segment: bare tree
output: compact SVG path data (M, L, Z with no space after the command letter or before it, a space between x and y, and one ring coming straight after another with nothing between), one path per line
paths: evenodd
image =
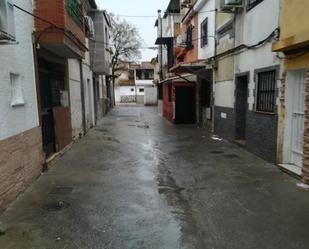
M111 42L114 50L112 56L111 62L113 81L113 86L115 86L115 73L117 69L117 64L120 60L124 60L131 61L140 58L141 54L140 49L142 44L142 40L137 29L132 25L125 20L121 20L118 18L112 17L112 33Z

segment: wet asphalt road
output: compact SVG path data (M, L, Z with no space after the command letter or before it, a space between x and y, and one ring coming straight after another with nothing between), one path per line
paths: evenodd
M84 138L76 143L70 151L64 155L48 173L44 173L0 218L0 220L7 228L6 234L0 237L0 249L177 249L309 249L309 193L295 186L298 181L283 173L273 165L269 164L234 145L223 141L212 141L206 131L192 126L173 126L156 114L156 108L134 107L118 107L97 127Z

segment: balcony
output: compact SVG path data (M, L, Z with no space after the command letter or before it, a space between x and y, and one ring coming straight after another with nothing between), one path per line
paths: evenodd
M43 47L53 53L65 58L84 58L85 52L88 50L85 44L84 11L78 0L36 0L36 7L34 11L34 14L53 24L51 25L38 19L35 19L35 26L36 30L35 34L37 42Z

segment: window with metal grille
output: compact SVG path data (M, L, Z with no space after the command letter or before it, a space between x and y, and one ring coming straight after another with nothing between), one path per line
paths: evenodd
M250 9L254 7L263 1L265 0L248 0L248 9Z
M270 113L274 113L275 111L276 95L276 73L275 69L270 71L262 72L257 74L258 80L257 90L256 107L256 111L266 112Z
M208 18L206 18L201 24L201 48L202 48L208 44Z
M81 6L78 2L77 0L66 0L65 4L67 13L71 16L71 17L78 26L82 27L83 23L83 16Z
M187 30L186 45L187 49L192 49L193 47L193 35L194 27L195 26L191 25L187 28Z

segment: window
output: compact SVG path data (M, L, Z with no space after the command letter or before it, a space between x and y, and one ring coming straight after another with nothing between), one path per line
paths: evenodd
M139 90L140 94L142 92L144 92L144 90L145 89L141 88Z
M263 1L265 0L248 0L248 9L250 9L254 7Z
M201 24L201 48L202 48L208 44L208 18L206 18Z
M134 92L134 88L131 88L131 92Z
M192 49L193 47L193 35L194 27L195 26L191 25L187 28L187 30L186 45L187 49Z
M150 79L149 72L146 71L144 75L146 80L149 80Z
M152 69L137 69L136 72L136 79L139 80L152 80L154 77L154 73Z
M14 107L21 106L25 105L25 101L24 101L22 88L20 80L20 75L18 74L12 73L10 74L11 90L11 106Z
M256 111L266 112L270 113L274 113L275 111L276 95L276 70L272 70L270 71L262 72L257 74L258 79L256 105Z
M136 78L137 80L141 80L142 78L142 71L138 69L136 71Z

